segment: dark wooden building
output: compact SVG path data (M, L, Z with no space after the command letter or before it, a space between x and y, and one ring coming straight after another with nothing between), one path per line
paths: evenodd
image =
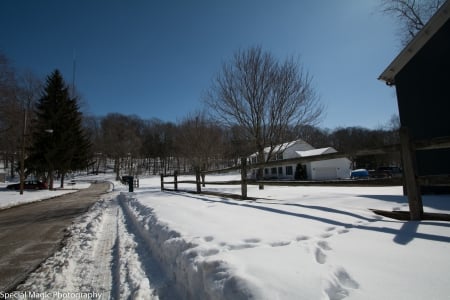
M405 177L410 178L426 177L430 178L440 175L448 176L450 172L450 148L444 144L438 147L429 147L415 148L416 142L440 140L450 137L450 0L447 0L425 26L401 52L379 77L389 85L395 85L396 89L400 120L403 135L402 146L402 154L407 146L411 156L413 170L409 171L405 168ZM449 186L445 184L426 185L422 179L418 192L450 192Z

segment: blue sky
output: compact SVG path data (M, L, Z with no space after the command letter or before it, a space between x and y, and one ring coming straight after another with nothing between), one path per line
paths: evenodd
M63 73L67 83L71 83L74 52L76 59L75 85L85 101L84 112L96 115L105 115L110 112L137 115L145 119L156 118L174 123L203 106L201 99L223 62L229 61L236 50L258 45L282 60L289 56L298 57L307 71L313 76L315 89L326 108L326 114L320 126L331 129L341 126L358 126L373 128L386 124L393 114L398 114L395 91L376 79L401 49L396 34L396 26L392 19L379 13L377 7L381 0L169 0L38 0L1 0L0 8L0 51L7 56L18 69L30 69L43 78L57 68Z

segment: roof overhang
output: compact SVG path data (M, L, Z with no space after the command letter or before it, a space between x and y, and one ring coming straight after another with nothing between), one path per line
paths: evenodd
M395 85L395 77L405 66L420 50L448 20L450 16L450 0L443 3L439 10L435 13L424 27L407 45L383 72L378 79L384 81L389 85Z

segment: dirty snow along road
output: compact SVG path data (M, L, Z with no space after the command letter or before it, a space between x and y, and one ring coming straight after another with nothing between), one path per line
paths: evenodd
M60 191L53 193L53 191L26 191L21 196L17 191L1 190L0 195L0 249L0 292L10 290L26 278L27 274L36 268L59 248L61 242L65 236L66 228L72 224L73 220L87 212L90 207L109 189L109 183L99 183L90 185L86 183L80 191L72 190L70 194L60 196ZM53 197L44 201L29 203L31 201L42 200L42 197ZM2 209L11 205L27 204L5 209Z

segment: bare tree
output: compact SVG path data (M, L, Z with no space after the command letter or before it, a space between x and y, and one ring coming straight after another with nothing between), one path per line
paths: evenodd
M177 138L177 145L179 149L179 154L187 158L196 172L207 170L214 161L214 160L222 157L223 133L221 129L213 122L207 119L204 113L198 112L187 117L179 124Z
M30 140L26 138L28 134L27 129L29 125L30 121L33 117L33 112L31 108L39 98L39 94L43 88L43 84L41 80L35 75L30 71L25 71L18 79L19 84L19 88L17 94L17 98L20 104L23 116L22 120L21 129L21 140L20 163L20 194L23 194L24 186L24 182L26 177L25 170L26 148Z
M20 131L20 127L16 125L18 119L20 121L20 106L17 100L17 92L18 86L17 82L16 71L4 54L0 53L0 140L2 141L0 144L0 150L3 155L5 169L6 168L10 167L10 175L13 179L15 175L15 166L17 150L18 150Z
M158 119L153 119L145 122L143 133L142 149L141 154L148 161L146 169L148 170L152 169L153 174L161 173L165 174L171 170L169 169L175 169L179 166L174 163L176 152L175 140L176 132L176 125L170 122L164 122ZM150 160L153 160L153 166L151 166Z
M329 137L330 133L328 129L323 129L313 126L307 125L305 126L300 126L299 128L295 128L294 134L298 136L305 141L317 148L328 147L330 144Z
M253 143L254 149L258 154L258 161L263 162L265 158L264 148L269 146L270 150L266 160L270 159L275 145L284 141L290 128L300 125L314 125L319 121L323 111L323 107L320 103L312 84L312 77L297 63L291 57L282 62L278 62L274 56L258 47L252 47L247 50L236 52L232 60L223 64L221 71L215 79L206 97L206 103L224 123L230 126L239 125L244 130L248 140ZM262 178L262 169L258 173L258 178Z
M105 153L103 153L104 149L105 149L103 141L101 123L102 120L101 117L90 115L83 115L83 127L86 133L89 138L92 145L91 149L92 153L91 158L92 159L89 165L92 169L91 172L98 175L101 166L104 173L106 168L107 158Z
M446 0L381 0L381 11L386 14L395 17L400 26L399 34L402 44L405 45L424 27L426 23Z
M103 142L102 143L103 149L102 153L114 159L114 170L116 174L116 180L120 180L120 172L122 168L122 164L124 163L128 165L128 172L131 176L133 171L133 166L131 165L132 159L138 156L142 141L140 136L141 122L139 118L135 116L127 116L116 113L109 114L101 120L101 126Z

